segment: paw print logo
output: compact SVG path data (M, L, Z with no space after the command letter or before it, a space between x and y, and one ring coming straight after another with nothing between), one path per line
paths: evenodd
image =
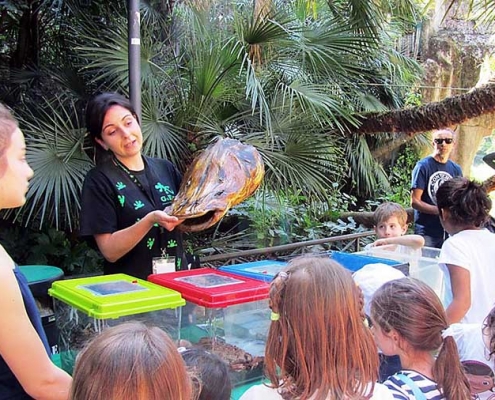
M145 206L145 204L140 200L136 200L134 203L134 209L137 210Z
M169 248L177 247L177 241L172 239L168 241L167 246Z
M122 208L123 206L124 208L125 200L125 196L123 195L118 195L118 200Z
M147 248L151 250L153 247L155 240L154 238L148 238L146 244Z
M121 190L127 187L126 186L123 182L118 181L120 182L115 183L117 184L115 185L118 190Z
M169 194L174 195L174 191L170 189L170 187L166 185L164 185L158 182L155 186L155 190L156 189L161 193L165 193Z

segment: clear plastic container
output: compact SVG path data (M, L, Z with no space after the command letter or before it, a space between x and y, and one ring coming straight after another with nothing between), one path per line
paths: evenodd
M86 343L108 327L113 326L129 321L140 321L150 325L157 326L166 331L174 340L178 340L181 321L181 308L185 305L185 301L178 292L123 274L110 275L66 280L54 282L48 292L54 298L54 308L57 326L59 330L59 345L61 367L68 372L72 373L76 356Z
M287 266L287 262L278 261L270 260L263 260L259 261L230 265L220 267L219 270L237 275L245 276L246 277L263 281L267 282L271 282L274 276L282 269Z
M372 247L362 252L362 254L389 258L404 263L409 263L409 275L426 283L432 288L439 297L444 305L446 305L446 297L444 279L444 274L438 264L438 259L440 252L439 248L424 247L418 250L408 249L404 250L404 246L384 245L386 246Z
M191 346L204 348L217 354L229 364L231 378L234 385L242 384L262 377L264 353L268 331L270 324L270 311L268 306L269 284L265 282L208 268L180 272L150 275L148 279L152 282L179 291L187 303L183 310L183 323L181 331L181 339L189 341Z

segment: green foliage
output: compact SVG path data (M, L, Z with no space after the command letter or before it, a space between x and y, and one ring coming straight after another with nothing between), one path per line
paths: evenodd
M336 185L329 190L329 202L322 202L317 199L311 199L299 192L285 193L260 193L237 206L228 213L230 217L235 216L247 221L249 234L256 241L256 247L266 247L301 241L325 238L331 236L360 231L365 229L358 226L353 221L346 223L335 218L342 212L347 211L355 204L355 199L351 196L340 193Z
M382 191L378 197L380 203L386 201L396 202L406 208L411 206L410 204L411 173L419 157L417 149L412 145L408 144L402 149L397 157L390 165L387 172L390 185L393 190Z
M373 159L372 152L378 140L373 137L357 137L351 133L361 113L401 107L410 87L419 73L417 63L400 54L394 47L394 39L417 23L414 2L409 0L351 1L271 1L272 9L262 17L254 17L252 1L217 1L205 2L141 2L142 13L141 30L142 125L146 154L169 159L183 169L190 163L194 151L202 149L216 135L232 137L255 146L261 153L267 169L260 197L254 198L234 211L251 221L260 242L271 243L321 237L348 230L349 226L332 221L338 213L351 207L357 196L375 196L377 187L388 187L387 176L380 163ZM77 231L81 183L92 163L84 137L83 110L89 95L102 91L126 92L128 83L127 16L124 2L97 0L86 2L65 0L54 2L40 1L40 22L46 29L41 31L38 65L10 70L9 57L14 57L23 26L20 22L25 8L10 0L8 41L2 46L0 97L14 106L28 140L28 159L35 171L25 207L16 216L26 225L34 225L44 229L25 252L42 261L40 254L46 252L46 261L61 265L70 259L74 269L87 268L78 243L50 233L49 226L65 231ZM351 194L339 194L343 186L353 189Z
M65 232L51 228L40 231L24 228L3 222L0 232L0 241L15 262L20 265L49 265L58 267L64 270L65 275L74 275L98 272L102 272L103 260L99 252L92 248L84 241L80 241L76 238L72 238Z

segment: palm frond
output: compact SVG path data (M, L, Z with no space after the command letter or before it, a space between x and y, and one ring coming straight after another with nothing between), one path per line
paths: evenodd
M26 136L27 146L27 159L34 172L27 195L27 203L15 214L25 225L35 222L41 227L46 224L50 224L58 229L67 229L72 230L77 227L80 204L79 199L85 175L92 166L92 162L83 150L84 135L85 130L80 128L80 123L73 103L54 101L45 103L45 108L40 108L35 116L30 109L21 120L21 126Z
M374 159L364 136L353 137L346 141L345 146L345 152L347 160L349 164L349 173L359 195L370 196L377 188L381 188L385 189L389 187L388 179L381 165Z

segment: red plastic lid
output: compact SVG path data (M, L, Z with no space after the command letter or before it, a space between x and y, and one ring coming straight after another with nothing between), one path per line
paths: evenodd
M224 308L228 306L266 299L269 297L269 284L265 282L209 268L202 268L191 270L149 275L148 280L154 283L177 291L181 293L184 299L198 305L213 308Z

